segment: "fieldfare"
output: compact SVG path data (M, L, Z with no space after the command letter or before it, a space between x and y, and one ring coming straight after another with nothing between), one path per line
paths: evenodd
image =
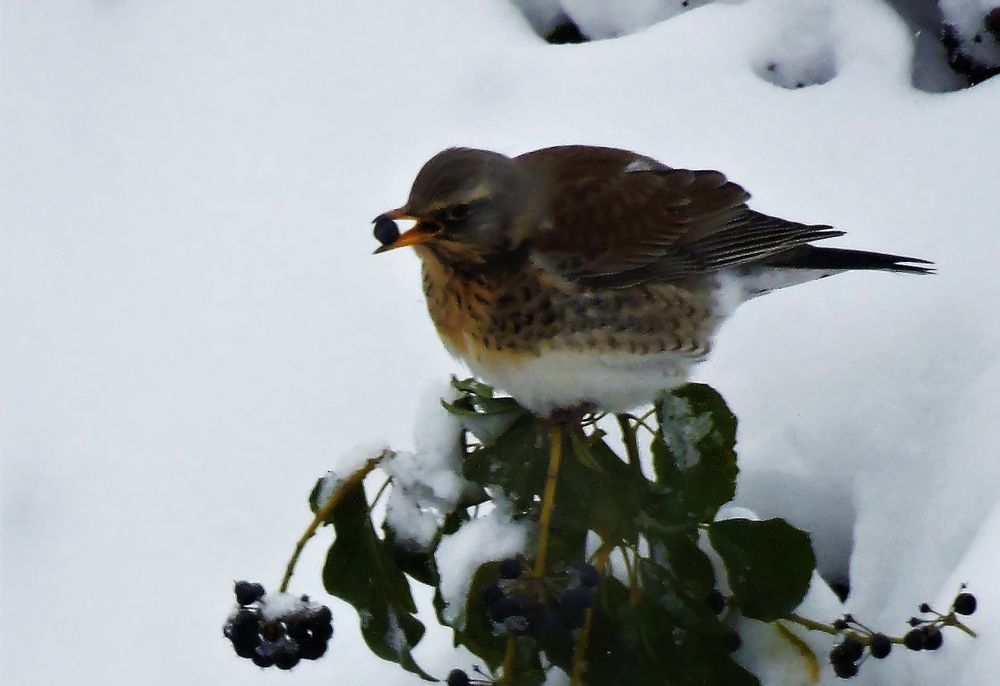
M931 271L926 260L887 254L809 245L814 241L844 235L830 226L803 224L762 214L747 207L749 193L717 171L676 169L631 151L591 146L565 146L542 149L513 157L485 150L452 148L435 155L419 171L405 205L377 216L375 234L383 244L376 252L412 245L422 261L424 290L430 315L445 346L483 380L507 392L526 407L543 416L583 405L618 412L646 402L686 381L692 365L708 356L715 331L738 304L772 290L855 269L923 274ZM414 220L416 225L400 235L393 220Z

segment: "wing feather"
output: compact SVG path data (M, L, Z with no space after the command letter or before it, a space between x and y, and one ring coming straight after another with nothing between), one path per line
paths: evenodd
M734 266L756 262L809 242L843 235L829 226L801 224L755 212L746 205L751 195L718 171L674 169L652 159L626 150L580 146L566 146L535 151L518 157L523 164L540 169L542 178L550 179L551 223L535 240L535 258L563 278L589 286L606 288L625 287L649 281L676 281Z

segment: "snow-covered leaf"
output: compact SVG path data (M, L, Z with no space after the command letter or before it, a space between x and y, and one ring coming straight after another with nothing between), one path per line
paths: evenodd
M754 521L746 519L731 519L712 523L708 530L711 544L721 557L727 569L729 583L737 599L740 610L745 616L763 621L771 621L782 617L795 609L805 596L815 565L815 557L808 534L793 527L781 519Z
M424 625L415 617L416 609L406 578L385 544L376 534L363 488L360 484L345 496L333 512L331 519L336 532L336 538L328 553L323 572L323 582L327 591L353 605L358 612L362 634L372 652L384 659L396 662L405 669L429 680L434 680L417 665L410 652L424 635Z
M735 445L737 420L717 391L704 384L688 384L664 396L655 407L660 430L652 445L654 464L658 482L676 492L686 510L701 521L711 521L720 506L730 501L734 497L737 472Z

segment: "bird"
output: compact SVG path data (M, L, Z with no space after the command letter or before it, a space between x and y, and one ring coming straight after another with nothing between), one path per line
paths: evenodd
M882 253L811 245L845 233L830 226L799 223L757 212L748 206L749 192L718 171L672 168L648 156L624 149L566 144L511 156L489 150L461 147L448 148L431 157L417 173L405 204L375 217L375 236L382 244L375 254L411 245L422 262L423 289L431 319L447 351L464 362L475 376L506 393L538 416L549 417L576 411L624 412L652 401L687 382L693 366L709 356L717 330L739 304L774 290L855 269L920 274L933 273L931 261ZM395 223L400 220L416 222L401 234Z

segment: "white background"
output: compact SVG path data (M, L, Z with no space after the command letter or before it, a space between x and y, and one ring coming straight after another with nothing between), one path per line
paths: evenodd
M850 233L836 244L935 259L938 276L849 274L777 293L743 307L721 333L714 358L697 375L721 390L740 418L741 503L812 529L826 567L852 570L850 611L896 634L921 600L946 606L961 580L971 583L983 609L971 621L983 634L976 642L951 632L939 654L902 654L862 668L861 684L987 684L1000 668L1000 592L995 584L1000 515L998 274L1000 78L957 93L927 94L909 86L911 40L903 23L878 0L788 3L760 0L703 7L618 39L555 47L539 40L519 12L503 0L339 2L94 0L62 3L6 0L0 10L2 217L0 257L0 450L2 454L2 614L0 678L5 684L404 684L413 678L366 653L351 608L329 598L338 628L327 657L283 674L238 660L220 634L236 577L276 584L295 539L309 520L305 499L315 479L354 443L375 437L406 448L424 388L462 370L441 349L425 313L415 257L402 251L372 258L371 217L402 202L419 164L443 146L465 144L512 153L571 141L632 148L676 166L721 169L754 192L754 208L805 222L829 223ZM790 91L761 79L761 66L775 58L792 71L833 65L835 76L824 84ZM417 658L438 676L458 665L447 630L431 631ZM305 556L293 587L322 599L318 567L330 534L325 530Z

